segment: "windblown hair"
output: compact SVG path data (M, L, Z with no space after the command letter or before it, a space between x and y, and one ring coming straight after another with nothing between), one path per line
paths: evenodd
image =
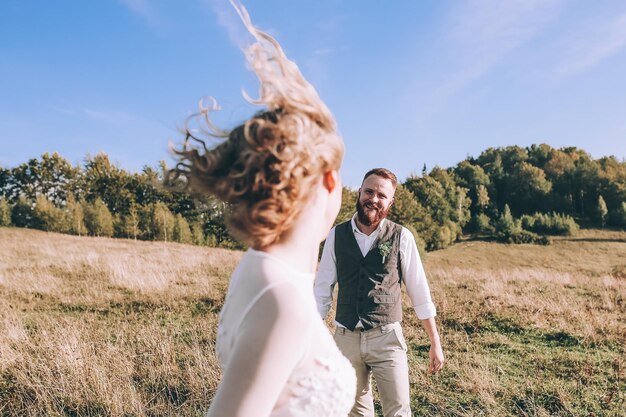
M287 58L276 40L253 26L244 7L233 3L245 26L257 41L245 50L247 61L260 80L260 97L254 101L244 93L246 100L266 108L229 132L215 127L209 118L209 112L218 108L215 102L210 107L200 102L200 112L191 118L202 116L207 126L202 133L215 138L222 138L222 142L213 148L207 148L206 143L185 125L186 138L182 149L173 151L179 156L179 163L170 173L170 179L181 177L186 180L186 187L192 191L209 193L230 204L226 219L233 236L255 248L263 248L279 241L283 233L290 229L307 201L309 192L325 171L339 169L343 156L344 148L332 115L315 90L304 78L295 64ZM201 149L192 147L190 141L196 141L202 145Z
M372 175L376 175L386 179L390 180L394 189L397 187L397 176L391 171L385 168L375 168L370 170L364 175L363 182L370 176Z

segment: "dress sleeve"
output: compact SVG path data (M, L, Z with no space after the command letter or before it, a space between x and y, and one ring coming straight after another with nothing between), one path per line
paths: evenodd
M271 288L260 296L248 311L240 325L229 360L225 367L223 376L207 415L208 417L227 416L237 417L252 416L269 416L277 401L291 373L301 360L308 346L310 330L305 312L302 308L302 295L296 287L288 281Z

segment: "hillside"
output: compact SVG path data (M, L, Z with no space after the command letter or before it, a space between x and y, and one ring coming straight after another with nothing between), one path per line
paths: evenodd
M242 252L170 243L81 237L14 228L0 228L0 414L27 416L61 415L66 416L132 415L136 416L203 415L216 388L220 374L214 354L215 329L229 276ZM626 232L584 231L575 238L556 238L551 246L515 245L468 241L428 254L425 263L438 313L447 364L442 375L426 376L428 341L409 305L405 304L405 327L409 349L414 415L439 416L522 416L575 415L617 416L624 414L626 385Z

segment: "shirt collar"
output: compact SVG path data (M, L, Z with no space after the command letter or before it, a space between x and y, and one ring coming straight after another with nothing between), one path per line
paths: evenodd
M353 232L365 235L364 233L359 230L356 224L356 218L357 214L355 213L352 218L351 220L351 224ZM387 218L383 218L379 224L376 229L372 234L381 230L383 225Z

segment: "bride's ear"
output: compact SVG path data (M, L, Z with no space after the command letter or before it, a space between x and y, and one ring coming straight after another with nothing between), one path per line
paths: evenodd
M323 184L324 186L328 191L331 194L337 185L338 181L338 175L337 171L333 170L329 171L328 171L323 174Z

